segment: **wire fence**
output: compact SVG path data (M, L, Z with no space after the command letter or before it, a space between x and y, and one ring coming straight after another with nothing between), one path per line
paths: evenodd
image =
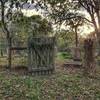
M12 65L15 66L19 65L24 66L28 65L27 64L27 50L26 49L24 50L12 50ZM8 60L7 53L7 47L8 47L6 39L0 39L0 65L7 65ZM26 41L22 42L22 41L16 43L15 41L12 41L12 48L20 47L18 48L26 46Z

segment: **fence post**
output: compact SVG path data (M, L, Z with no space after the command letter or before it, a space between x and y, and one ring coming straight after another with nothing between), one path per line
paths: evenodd
M11 38L9 38L8 43L8 69L11 69L12 60L11 62L12 58L11 60L12 56L11 58L12 55L11 50L12 45Z

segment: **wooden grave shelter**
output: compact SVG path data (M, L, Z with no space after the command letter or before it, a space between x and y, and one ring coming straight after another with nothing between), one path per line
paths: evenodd
M28 60L29 72L32 72L34 74L49 74L53 72L54 70L54 63L55 59L54 61L55 55L55 38L53 37L32 37L34 38L29 38L28 43Z

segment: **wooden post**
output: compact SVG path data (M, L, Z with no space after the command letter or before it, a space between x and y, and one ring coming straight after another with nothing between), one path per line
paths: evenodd
M87 74L92 74L95 70L95 64L94 51L94 41L91 39L86 39L84 42L84 65L83 63L84 69L84 73Z
M11 57L12 59L11 55L12 57L11 51L11 47L12 43L11 42L11 38L9 38L8 41L8 69L11 69L11 65L12 63L11 62L12 60Z
M74 49L73 47L73 60L76 61L81 61L81 51L79 47L75 47Z

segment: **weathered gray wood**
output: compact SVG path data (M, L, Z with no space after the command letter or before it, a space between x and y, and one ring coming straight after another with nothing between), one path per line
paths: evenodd
M72 48L72 52L73 60L76 61L81 61L82 60L81 57L81 51L79 47L74 47Z
M81 67L82 66L82 62L76 61L72 61L70 62L65 62L67 63L63 64L63 67L71 67L69 66L73 67L72 66L76 67L74 66Z
M28 48L26 47L11 47L11 50L26 50Z
M55 38L53 37L33 37L35 38L30 38L28 41L28 56L29 64L28 62L29 66L28 64L29 68L29 71L40 74L40 73L43 74L48 74L53 72L54 68L54 63L55 51L54 53L55 49L54 50L55 46L54 48L55 44Z

